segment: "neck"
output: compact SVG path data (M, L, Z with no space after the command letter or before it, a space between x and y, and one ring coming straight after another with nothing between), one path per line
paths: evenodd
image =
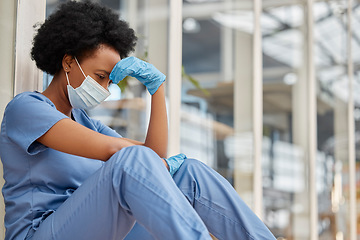
M42 94L48 98L53 102L56 107L57 110L61 112L67 116L71 118L71 112L72 108L70 103L68 99L67 90L67 82L64 71L60 71L59 73L55 74L53 79L49 86L48 87Z

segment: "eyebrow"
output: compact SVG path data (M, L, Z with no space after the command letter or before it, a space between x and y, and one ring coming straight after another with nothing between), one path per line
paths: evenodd
M98 69L95 71L101 71L107 74L108 75L110 75L110 73L102 69Z

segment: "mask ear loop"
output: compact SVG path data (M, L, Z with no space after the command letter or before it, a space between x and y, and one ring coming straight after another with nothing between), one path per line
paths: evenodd
M86 76L81 67L76 57L75 58L75 59L81 71L85 78L86 78Z
M71 86L69 81L68 74L65 70L65 73L68 84L69 85Z

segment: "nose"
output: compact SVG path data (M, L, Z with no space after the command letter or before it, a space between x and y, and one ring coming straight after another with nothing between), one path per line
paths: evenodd
M107 84L102 84L102 87L108 91L109 91L108 86Z
M108 91L109 91L108 86L109 88L109 84L107 82L103 81L99 84L102 86L102 87Z

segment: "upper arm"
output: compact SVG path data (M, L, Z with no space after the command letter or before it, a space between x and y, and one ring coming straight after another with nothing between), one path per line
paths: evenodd
M51 128L55 124L59 121L68 117L60 112L53 106L40 96L35 94L24 93L15 97L8 105L5 110L3 122L4 129L3 127L4 132L9 139L20 147L24 151L32 155L36 154L46 149L44 145L39 144L36 140Z

